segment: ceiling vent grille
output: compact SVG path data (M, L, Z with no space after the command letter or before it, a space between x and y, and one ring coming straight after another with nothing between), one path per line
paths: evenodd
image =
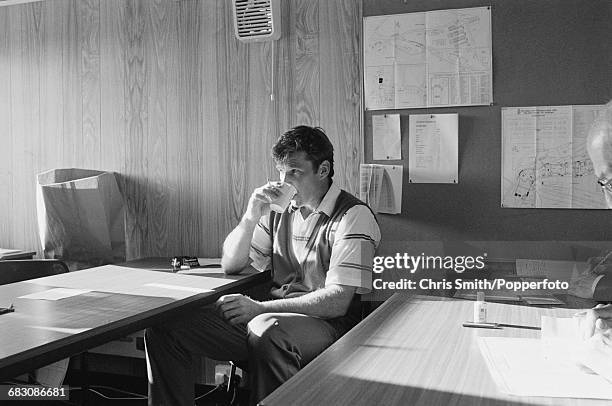
M232 5L234 17L234 26L235 34L238 40L246 42L275 40L280 37L280 4L279 0L232 0Z

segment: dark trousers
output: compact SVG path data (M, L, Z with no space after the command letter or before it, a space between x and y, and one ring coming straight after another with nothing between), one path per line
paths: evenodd
M147 329L145 335L145 339L149 387L149 405L194 406L194 388L192 356L197 354L218 360L248 361L252 404L258 402L287 380L342 335L347 330L337 323L300 314L288 313L268 313L257 316L246 325L234 326L230 324L215 311L214 306L209 305L192 312L188 316Z

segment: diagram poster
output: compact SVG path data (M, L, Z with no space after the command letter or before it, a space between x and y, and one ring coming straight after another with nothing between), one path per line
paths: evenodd
M606 207L601 189L595 181L592 164L586 150L586 139L589 128L603 106L597 105L583 106L560 106L510 107L502 109L502 164L501 195L502 207L525 208L565 208L602 209Z
M366 110L453 106L486 105L492 103L491 13L488 7L471 8L366 17L364 21L364 81Z

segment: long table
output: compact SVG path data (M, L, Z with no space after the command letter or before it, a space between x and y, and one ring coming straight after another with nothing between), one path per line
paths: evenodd
M549 309L494 303L488 303L488 320L516 326L500 329L462 328L462 323L472 318L474 302L442 297L395 294L368 317L260 403L265 406L280 405L425 405L492 405L496 406L515 405L610 405L610 400L600 400L511 396L500 392L490 375L477 343L477 336L490 336L539 338L540 315L569 317L577 311L572 309Z
M195 307L214 302L221 295L240 292L269 280L270 273L246 272L239 275L225 275L221 269L197 269L172 273L167 259L152 258L125 263L120 266L104 266L0 286L0 306L7 307L13 303L16 312L0 315L0 380L4 380L121 337L186 312ZM21 296L50 290L54 288L84 289L88 292L58 300L28 299Z

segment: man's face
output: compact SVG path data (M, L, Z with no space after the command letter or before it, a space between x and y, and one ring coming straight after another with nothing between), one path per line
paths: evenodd
M595 170L596 175L598 180L605 183L611 182L602 188L605 200L608 208L612 210L612 171L610 167L606 167L605 169Z
M319 174L314 168L312 162L306 159L306 152L300 151L288 155L287 159L282 162L277 162L276 167L279 172L281 181L291 184L296 188L297 192L294 199L298 206L308 203L317 196L323 183Z
M588 147L588 152L593 165L594 174L598 180L605 183L612 179L612 163L607 155L609 152L606 151L603 145L596 144ZM612 208L612 181L611 184L602 188L608 208Z

